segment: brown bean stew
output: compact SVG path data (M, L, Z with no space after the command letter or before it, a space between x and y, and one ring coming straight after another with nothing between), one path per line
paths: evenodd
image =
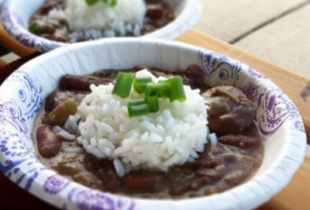
M29 23L29 28L30 32L47 39L55 41L63 42L67 43L68 42L77 42L90 40L97 39L104 37L104 35L98 35L98 32L94 33L97 35L90 35L79 33L74 34L74 31L70 30L68 22L64 19L58 22L54 22L49 20L48 16L50 11L55 9L60 10L65 10L67 2L67 0L47 0L39 10L30 18ZM146 6L146 11L143 23L140 34L144 35L152 32L163 27L175 19L175 14L174 10L170 4L165 1L161 0L145 0ZM132 36L136 36L133 31L129 30L124 35L120 32L116 31L114 36L126 36L130 37Z
M174 71L171 75L179 75L183 78L183 82L193 88L199 88L203 97L209 103L208 116L208 125L211 131L217 134L219 141L215 144L206 144L203 152L199 153L199 157L191 162L171 167L168 172L148 171L132 171L121 178L117 175L112 161L105 159L98 159L94 156L86 153L82 146L73 140L65 139L55 131L55 125L63 126L68 116L75 113L78 105L89 91L90 84L105 84L114 82L118 71L108 70L99 71L89 76L83 76L65 75L61 80L58 88L48 96L36 122L35 129L38 153L43 163L56 171L60 174L89 187L109 192L139 197L172 198L203 196L221 192L243 183L253 175L261 165L264 152L263 142L260 136L254 120L255 111L252 104L239 89L229 86L223 86L211 88L207 87L204 82L202 72L197 66L189 66L184 72ZM167 76L169 75L157 69L147 69L157 76ZM130 71L139 71L145 67L136 66Z

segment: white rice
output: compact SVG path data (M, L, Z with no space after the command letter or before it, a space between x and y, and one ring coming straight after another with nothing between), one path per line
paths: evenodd
M141 34L141 30L146 10L146 6L144 0L118 0L116 5L112 7L100 1L94 5L88 6L85 0L68 0L67 5L65 10L54 9L49 12L48 17L49 22L57 25L59 22L64 20L68 22L71 31L76 31L71 34L71 43L82 38L87 39L98 39L102 37L113 37L117 35L122 36L129 32L133 32L134 36L139 36Z
M62 148L62 151L66 153L82 153L83 151L84 150L80 147L66 147Z
M75 141L77 137L77 136L70 133L66 130L65 130L58 126L54 126L53 128L54 132L58 133L61 137L68 141Z
M193 160L198 157L197 152L201 152L204 148L209 132L207 126L206 106L203 99L200 95L198 90L193 90L188 86L184 86L187 100L184 102L175 101L171 103L168 99L160 99L160 110L156 113L129 118L127 108L127 102L131 99L138 99L144 97L132 90L129 98L122 98L112 95L113 84L107 84L109 85L91 86L92 93L86 96L78 108L78 111L75 117L70 117L70 124L77 125L78 121L78 131L80 135L77 139L87 152L92 154L99 158L106 158L113 160L118 174L122 175L132 170L145 169L167 171L171 166ZM146 71L141 71L137 73L137 77L151 74Z
M217 137L218 136L214 133L210 133L212 134L209 134L209 139L212 146L216 146L218 142Z

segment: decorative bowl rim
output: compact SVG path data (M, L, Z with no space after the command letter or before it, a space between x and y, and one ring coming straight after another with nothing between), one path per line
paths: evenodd
M13 5L15 0L10 0L3 3L1 10L1 19L5 30L14 38L22 44L37 51L44 53L59 47L70 45L69 43L65 43L54 41L49 40L38 36L29 32L26 27L27 23L23 22ZM151 33L141 36L141 38L154 38L169 39L173 39L177 37L184 32L190 29L190 27L194 25L198 18L201 12L202 7L201 0L184 0L185 2L184 8L174 21L170 23L162 28ZM107 39L106 37L101 39Z

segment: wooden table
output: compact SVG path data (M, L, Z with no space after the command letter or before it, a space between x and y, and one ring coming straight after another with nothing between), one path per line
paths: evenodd
M259 208L258 210L310 210L310 191L309 193L310 185L310 147L308 144L306 156L304 162L300 168L296 173L291 181L287 187L275 196L268 202Z
M252 54L265 59L273 63L286 68L290 71L310 79L310 63L308 58L310 53L310 0L241 0L201 0L202 4L202 13L194 28L221 40L227 42Z
M203 47L229 56L239 60L251 66L265 75L278 85L283 90L286 92L296 105L299 110L305 124L307 134L308 144L310 141L310 81L273 64L247 53L235 47L195 30L190 30L182 35L176 40ZM307 154L304 162L300 169L299 169L290 183L286 188L268 202L258 209L262 210L291 210L296 209L301 210L306 209L310 209L310 195L309 191L310 187L310 145L307 149ZM20 56L31 53L33 51L24 47L20 48L18 47L17 51ZM7 45L9 42L3 42L1 43ZM8 38L7 35L1 37Z

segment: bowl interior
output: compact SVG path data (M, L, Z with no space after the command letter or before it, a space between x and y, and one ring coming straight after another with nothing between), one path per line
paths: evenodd
M12 36L18 41L28 47L36 50L40 52L46 52L54 49L60 47L67 45L63 43L49 40L40 37L33 34L28 31L28 20L36 10L42 6L45 0L35 0L28 2L29 1L10 0L5 3L2 8L1 17L3 25L6 30ZM189 29L197 20L201 10L201 4L200 0L166 0L171 4L175 10L177 18L175 20L164 27L151 33L144 35L143 37L153 38L172 39L176 38L182 33Z
M121 207L115 207L114 209L165 209L201 209L201 207L213 209L248 209L256 207L269 199L286 185L303 160L306 148L306 139L303 124L295 105L281 90L263 75L243 63L217 53L189 45L157 40L147 40L123 38L119 39L102 40L88 43L81 43L53 51L29 62L8 78L0 88L0 138L0 168L11 180L24 189L46 201L61 208L74 209L80 209L84 205L90 206L95 202L104 205L115 205L122 202ZM33 134L33 122L46 96L56 87L61 76L68 74L85 75L100 69L121 69L131 67L137 64L156 67L170 71L177 69L181 70L192 64L196 64L202 68L211 85L232 85L242 89L249 99L253 101L257 110L256 120L265 140L265 155L263 164L255 176L245 183L226 192L207 197L175 201L169 200L162 201L122 197L92 190L64 178L42 165L37 158L32 138Z

